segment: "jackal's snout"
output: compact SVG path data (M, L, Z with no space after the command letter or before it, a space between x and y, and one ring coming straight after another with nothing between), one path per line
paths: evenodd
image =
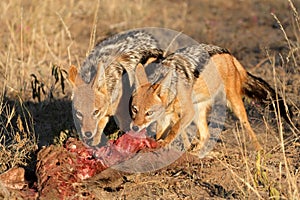
M130 124L130 130L134 131L135 132L139 132L144 129L148 127L147 126L148 124L143 123L143 124L136 122L138 121L133 120Z
M138 132L140 130L139 126L133 125L131 128L133 131Z
M88 132L84 132L83 136L84 134L84 138L85 136L87 139L91 139L93 135L91 131L86 131Z

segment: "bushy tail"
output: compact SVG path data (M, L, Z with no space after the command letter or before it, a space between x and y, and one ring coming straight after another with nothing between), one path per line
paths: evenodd
M278 100L278 102L280 114L292 127L292 120L291 122L292 117L291 106L285 104L283 99L280 95L276 95L275 91L267 82L260 78L253 75L248 72L247 73L247 80L245 84L243 86L244 94L250 98L257 100L264 103ZM272 110L275 107L271 106Z

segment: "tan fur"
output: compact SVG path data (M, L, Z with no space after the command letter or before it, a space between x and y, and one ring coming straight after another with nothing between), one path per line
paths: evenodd
M188 98L188 92L191 97L191 91L188 87L187 89L185 84L181 83L177 84L177 90L183 90L187 93L181 93L169 102L169 97L172 95L168 89L171 83L172 71L170 71L166 76L160 83L152 85L147 79L143 66L139 64L136 68L136 90L132 96L132 101L131 105L132 117L133 120L131 124L131 128L136 131L138 131L148 127L152 122L157 121L156 138L162 146L164 146L172 142L176 137L179 132L183 132L193 117L194 114L192 110L185 112L182 106L187 104L192 105L192 98Z
M85 83L84 81L80 76L76 67L72 65L69 70L69 80L73 87L72 102L73 100L73 109L75 113L74 117L79 120L80 126L78 126L82 139L92 146L96 146L100 143L103 131L108 121L110 116L116 116L121 130L123 130L127 123L125 120L130 118L128 112L129 111L124 108L128 107L128 102L121 100L123 94L122 90L123 85L119 83L116 88L118 94L115 100L112 103L111 96L112 95L108 90L106 76L104 68L103 63L100 62L98 66L98 70L96 75L93 80L89 83ZM115 60L121 64L126 60L126 56L122 56ZM146 61L146 65L157 59L151 57Z
M221 88L224 88L228 104L247 131L254 145L257 150L262 149L251 126L250 126L242 99L243 93L243 85L247 80L247 72L233 56L227 53L218 54L212 55L198 78L196 78L194 84L190 85L185 84L184 77L177 77L177 91L176 98L167 106L163 100L168 98L168 93L157 94L155 87L146 81L143 81L144 85L138 87L132 98L132 105L137 112L134 116L131 127L138 126L139 129L148 127L152 122L157 121L158 130L156 137L157 140L162 139L162 135L167 132L168 135L160 142L164 145L171 143L176 136L181 133L185 135L184 130L193 120L199 130L198 134L199 140L197 148L202 148L205 142L209 137L209 131L207 123L207 115L217 91ZM164 110L157 119L147 117L146 113L154 107ZM167 129L169 125L172 125L169 131ZM137 68L137 70L143 70L143 68ZM179 76L177 73L175 76Z
M107 123L109 118L108 116L112 114L112 110L109 105L109 101L107 92L104 80L98 81L98 74L95 78L91 83L87 84L82 79L79 75L75 66L71 66L69 73L69 79L73 86L73 94L72 94L74 117L79 121L80 127L81 136L83 140L87 140L92 139L89 144L90 145L94 146L100 143L102 133Z
M247 80L247 72L235 58L229 54L217 54L212 56L210 60L208 65L212 65L212 67L206 67L194 84L194 92L197 94L202 94L208 98L213 95L216 88L222 84L224 85L226 96L229 106L233 111L240 121L245 128L251 139L254 145L257 150L261 149L260 145L255 134L250 125L242 99L243 95L243 85ZM203 112L198 121L203 124L199 125L200 131L203 130L200 137L208 137L208 129L206 123L207 110L208 110L211 104L207 104L199 107L198 112ZM218 83L213 84L209 84L210 88L206 87L210 80L213 80ZM219 77L219 82L216 81L216 77ZM215 65L216 69L213 67Z

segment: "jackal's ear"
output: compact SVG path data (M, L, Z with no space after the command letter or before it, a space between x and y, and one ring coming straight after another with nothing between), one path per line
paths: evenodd
M162 100L164 102L167 104L169 104L172 100L174 97L174 90L173 92L171 91L172 85L173 70L170 70L161 81L161 82L152 86L154 90L154 91Z
M76 85L75 82L76 78L78 74L78 72L77 68L73 65L71 65L71 66L68 73L68 78L72 85L74 86Z
M140 62L136 67L135 72L135 84L136 88L142 85L144 85L148 83L149 83L144 67Z
M101 61L98 65L97 73L92 82L92 87L99 90L100 91L102 89L106 89L105 76L105 68L102 62Z
M157 94L162 95L169 91L171 86L172 76L173 72L171 69L170 72L169 70L163 79L162 79L156 88L154 88L156 93L159 93Z

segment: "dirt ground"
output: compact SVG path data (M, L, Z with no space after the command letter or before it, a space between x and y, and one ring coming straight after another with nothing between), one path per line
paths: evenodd
M6 61L1 62L1 74L8 73L6 98L11 102L15 102L16 90L22 90L21 97L32 116L40 147L51 145L60 133L75 133L71 111L71 87L66 82L64 95L54 83L53 97L51 101L44 96L40 102L33 98L30 84L31 72L47 84L53 84L49 75L49 66L56 64L66 70L70 64L80 65L94 43L90 40L93 25L96 21L96 41L118 32L141 27L163 27L182 32L201 43L209 43L228 48L232 53L245 67L248 71L264 79L274 87L278 88L279 94L284 95L288 103L294 105L294 116L295 124L299 123L300 87L300 62L299 57L300 35L295 16L288 0L248 0L224 0L150 1L138 1L113 0L109 1L79 1L47 1L41 9L43 16L37 15L37 22L32 23L28 20L28 25L38 23L35 38L23 38L24 46L29 45L32 39L36 40L32 49L24 51L22 56L23 62L25 67L24 84L20 84L20 79L14 80L12 68L5 68ZM265 108L250 101L245 101L250 122L265 151L259 156L252 148L247 137L230 111L219 140L210 154L203 159L187 154L169 166L153 172L133 174L119 174L112 170L107 179L84 182L85 190L95 195L95 199L256 199L300 199L300 140L299 131L289 126L282 120L283 128L278 124L276 115ZM15 11L19 13L22 4L24 11L24 22L31 18L29 13L37 14L39 2L24 1L16 4ZM5 27L1 34L3 41L1 54L4 61L5 51L9 49L9 42L18 43L18 34L12 36L11 29ZM2 16L2 26L10 27L8 18L12 13L7 11L7 16ZM44 24L44 35L39 37L39 23ZM272 12L279 20L286 33L287 40ZM300 10L300 1L294 1L295 8ZM9 10L9 3L0 8ZM25 168L33 174L34 169ZM98 8L98 14L95 19L95 12ZM294 54L290 51L294 48Z

